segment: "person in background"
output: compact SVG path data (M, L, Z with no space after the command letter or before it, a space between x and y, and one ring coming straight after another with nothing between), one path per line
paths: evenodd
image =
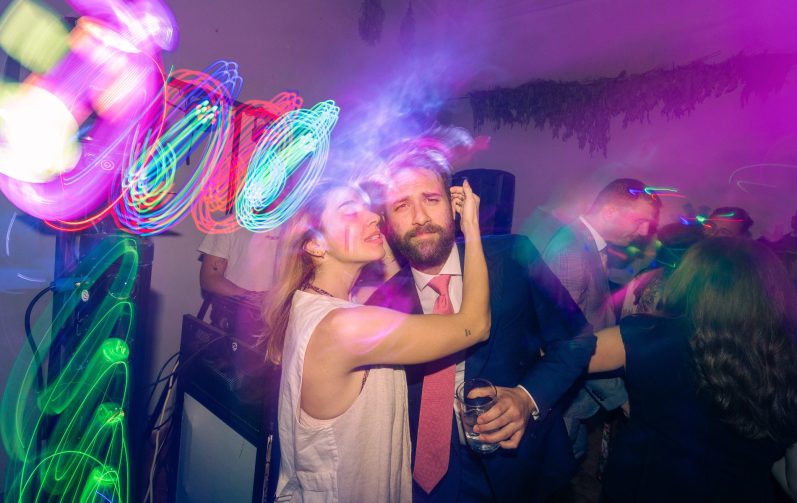
M661 202L658 196L648 194L644 183L638 180L625 178L612 181L599 192L588 211L574 222L560 229L551 239L543 253L545 261L567 290L596 331L616 324L615 308L610 289L607 268L609 244L619 247L626 247L634 241L649 234L658 223ZM584 457L587 449L587 429L584 423L602 409L609 411L619 408L627 401L627 395L620 377L604 377L587 380L564 415L576 458Z
M767 501L772 500L771 467L797 439L797 294L778 258L761 243L741 238L708 238L692 246L664 288L659 315L635 315L622 319L619 326L599 331L597 348L588 368L592 373L624 368L632 415L614 439L604 477L604 499L609 502L736 501ZM781 473L794 482L793 450L784 460Z
M791 218L791 232L782 236L778 241L766 243L778 256L784 263L793 281L797 286L797 211Z
M274 282L278 238L280 230L256 233L242 227L231 233L221 234L207 234L197 250L201 252L200 285L201 289L213 306L211 312L211 322L226 331L233 331L242 335L253 335L263 333L261 306L265 293L270 290Z
M776 480L783 490L793 501L797 501L797 442L788 448L785 456L773 465L772 473Z
M219 296L244 298L251 297L256 298L271 289L274 282L277 247L280 229L260 233L256 233L242 227L231 233L206 235L198 249L201 254L200 285L203 291Z
M795 213L791 218L790 224L791 230L790 232L782 236L779 240L772 243L774 250L783 249L789 250L794 253L797 253L797 210Z
M708 237L737 237L752 238L750 230L754 222L746 210L739 207L720 207L712 211L708 218L704 223L704 234Z
M683 256L689 247L701 240L703 236L700 226L692 225L687 225L677 222L662 226L657 232L657 236L659 244L653 266L642 272L627 285L622 310L622 317L634 314L655 312L666 281L679 264Z

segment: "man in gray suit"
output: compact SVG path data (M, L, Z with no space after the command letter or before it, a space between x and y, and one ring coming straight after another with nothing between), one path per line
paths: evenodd
M544 250L543 258L581 309L584 315L596 331L617 324L607 274L607 248L609 244L624 247L639 237L648 235L657 224L661 205L660 199L654 194L649 194L644 183L634 179L617 179L608 184L598 195L587 213L557 231ZM621 379L614 377L587 380L565 415L566 421L576 457L584 456L586 449L586 431L581 422L597 413L601 407L607 410L612 410L626 403L627 395Z

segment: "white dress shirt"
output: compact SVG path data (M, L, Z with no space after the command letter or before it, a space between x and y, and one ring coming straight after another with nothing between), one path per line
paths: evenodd
M579 220L586 226L594 240L596 244L598 251L602 251L607 247L607 243L603 237L599 234L587 220L584 216L579 216Z
M600 256L602 266L605 272L607 270L607 262L608 258L607 251L607 243L605 240L594 228L587 220L584 216L579 216L580 221L586 226L592 237L595 243Z

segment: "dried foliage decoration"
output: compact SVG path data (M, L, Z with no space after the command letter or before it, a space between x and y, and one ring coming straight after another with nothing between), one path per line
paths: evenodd
M797 59L795 55L764 55L746 56L741 54L713 65L700 61L668 69L656 69L641 74L627 75L623 72L616 77L577 82L573 81L534 80L515 88L501 88L472 92L469 96L474 118L474 127L477 131L488 121L494 122L496 128L506 125L527 127L532 124L539 129L550 126L554 137L566 140L575 135L581 149L588 145L591 154L599 150L606 156L612 117L622 117L623 128L634 122L649 121L651 113L657 108L666 119L683 117L708 98L730 93L741 87L741 104L745 105L752 93L764 97L780 89Z
M360 11L360 17L358 23L359 32L361 39L370 45L374 45L380 40L385 17L385 12L381 4L381 0L363 0Z
M415 45L415 19L411 0L408 3L408 8L400 24L399 37L400 45L407 51L413 50Z

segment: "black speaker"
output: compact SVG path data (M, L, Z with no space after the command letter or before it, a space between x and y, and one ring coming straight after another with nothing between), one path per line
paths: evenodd
M127 421L127 435L131 499L139 499L139 482L144 477L143 448L146 440L144 430L147 420L148 366L152 358L152 341L149 315L150 286L154 246L151 238L127 234L112 228L108 222L102 222L89 229L78 232L60 232L56 237L55 278L86 279L82 276L90 271L91 280L73 288L57 289L53 299L53 320L61 308L69 304L68 297L80 294L80 300L64 321L49 350L48 368L48 380L53 381L69 363L76 351L87 337L97 337L92 334L98 320L103 321L105 301L108 296L132 303L132 326L123 315L116 321L109 321L107 337L126 340L129 349L128 364L128 382L105 388L106 395L110 401L124 397L128 400L124 415ZM132 275L120 276L122 257L107 252L124 243L135 251L136 261L125 266L136 265ZM119 277L132 278L133 284L129 286L129 297L117 298L112 287ZM89 362L80 362L80 368ZM127 287L120 290L127 292Z
M505 171L492 169L470 169L454 173L452 181L454 185L461 185L463 180L467 178L474 191L480 198L480 227L483 235L492 235L511 234L512 227L515 187L515 176ZM458 227L456 231L461 232Z
M170 481L172 501L176 503L266 503L274 501L279 465L279 445L277 431L277 411L280 368L265 363L262 348L252 346L247 338L240 339L191 315L184 315L180 348L181 374L177 382L177 392L174 411L179 427L171 447L171 461L173 476Z

